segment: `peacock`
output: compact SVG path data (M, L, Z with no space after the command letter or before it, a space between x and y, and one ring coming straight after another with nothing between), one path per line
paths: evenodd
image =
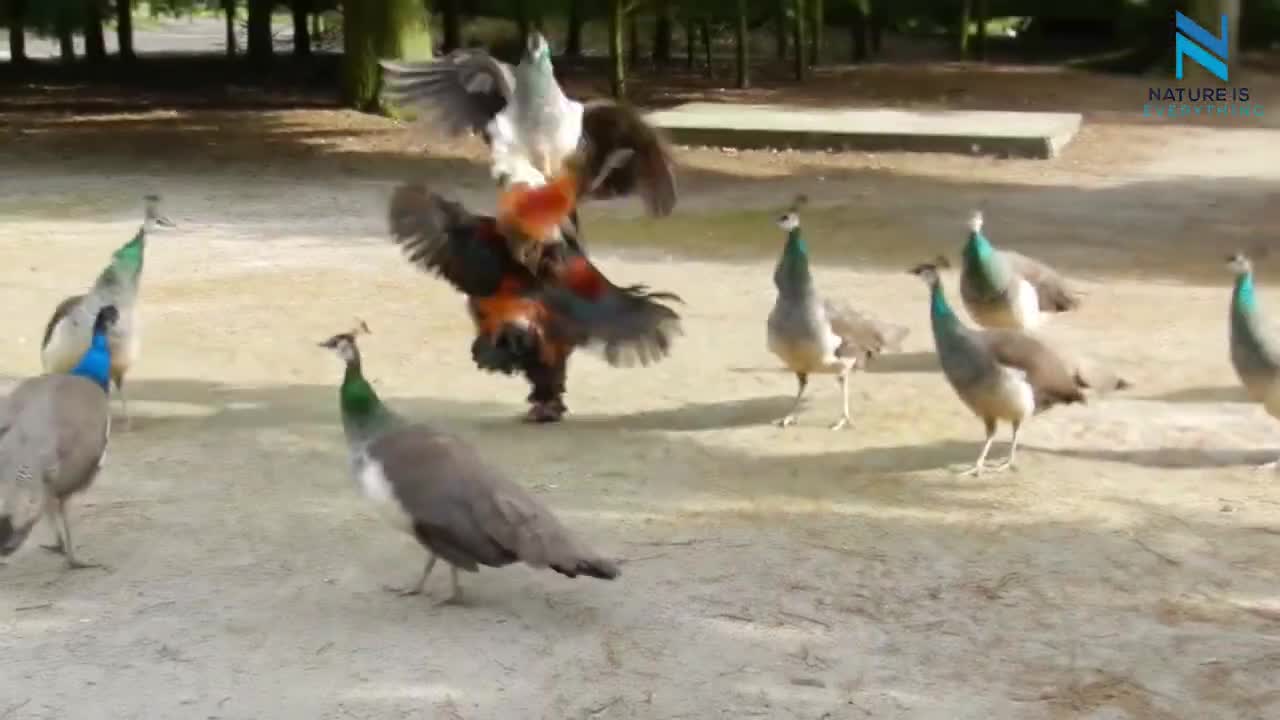
M1254 273L1250 258L1241 251L1228 258L1228 266L1236 277L1230 306L1229 341L1231 362L1250 399L1260 404L1273 417L1280 418L1280 348L1274 331L1269 325L1259 309L1255 290ZM1257 466L1259 470L1280 468L1280 459Z
M983 232L983 214L975 211L971 217L969 238L962 252L963 259L960 286L961 296L966 310L979 325L990 328L1009 328L1031 330L1040 326L1046 314L1066 312L1079 307L1079 297L1054 270L1042 263L1014 251L995 249Z
M471 131L481 135L491 151L491 175L503 186L516 183L536 188L560 172L563 161L578 151L584 154L586 170L581 178L596 178L619 150L628 150L626 162L607 168L604 179L583 195L609 197L640 193L651 216L669 216L676 203L676 181L668 147L660 133L632 108L606 99L580 103L566 96L555 78L550 48L541 32L529 33L520 63L513 68L480 49L458 50L439 60L417 63L382 62L386 98L435 116L446 133L455 137ZM572 221L578 224L575 208Z
M916 266L909 271L924 280L930 289L930 317L937 355L947 380L964 404L985 423L986 440L974 466L961 474L978 475L988 469L985 464L1000 420L1012 425L1012 440L1009 458L990 470L999 471L1014 468L1020 430L1031 417L1059 404L1087 403L1084 391L1091 386L1080 371L1061 353L1030 333L1015 329L974 330L964 326L947 301L938 272L949 265L944 257ZM1107 387L1098 390L1124 389L1130 386L1127 380L1111 373Z
M64 298L55 308L45 327L41 345L43 370L47 373L61 373L70 371L87 350L91 339L90 330L99 309L108 304L115 306L119 313L119 321L113 324L110 340L112 353L111 380L119 394L126 428L131 425L123 385L126 374L141 352L140 323L136 309L147 237L156 227L175 228L176 224L160 213L160 197L152 194L144 197L145 216L143 224L132 239L114 252L110 264L101 272L89 292Z
M93 322L89 347L68 374L46 374L21 382L0 406L0 556L7 556L19 549L43 513L53 523L57 543L46 548L63 555L70 569L100 566L80 561L75 555L66 508L69 497L88 488L99 472L106 449L111 426L108 398L111 352L108 334L119 318L116 308L110 304L97 309Z
M845 428L850 423L848 377L854 368L865 367L870 360L886 350L897 350L907 334L905 327L881 323L862 314L846 304L821 296L815 288L809 265L808 250L801 231L799 211L806 201L805 196L799 196L789 211L779 218L778 225L786 234L786 240L773 277L777 292L775 304L767 319L767 347L797 376L798 388L792 409L776 423L785 428L794 422L811 374L818 373L835 374L842 393L843 415L830 427L834 430Z
M539 500L485 462L476 450L461 439L425 424L411 422L385 406L364 376L356 335L369 333L368 325L360 321L354 330L334 335L319 344L340 356L346 367L338 397L353 479L364 495L378 507L382 517L394 528L412 536L428 551L427 563L417 583L407 589L387 588L404 596L421 594L438 558L450 564L452 592L446 603L463 599L457 571L477 572L480 566L503 567L520 561L535 568L549 568L572 579L582 575L611 581L620 575L617 565L581 544Z

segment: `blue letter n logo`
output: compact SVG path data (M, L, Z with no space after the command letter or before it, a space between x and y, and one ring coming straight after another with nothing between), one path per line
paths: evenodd
M1180 12L1175 12L1176 29L1175 36L1175 67L1177 79L1181 80L1184 76L1184 55L1189 57L1202 67L1224 82L1228 82L1228 19L1226 15L1221 16L1221 37L1216 37L1192 20Z

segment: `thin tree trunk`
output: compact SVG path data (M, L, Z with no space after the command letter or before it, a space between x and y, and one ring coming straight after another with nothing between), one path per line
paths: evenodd
M639 39L638 23L635 10L630 11L627 15L626 21L627 31L628 55L628 64L630 68L635 68L640 65L641 53L641 45Z
M789 25L787 21L787 11L789 0L776 0L774 23L776 60L781 63L787 58Z
M517 25L517 29L521 39L521 46L523 47L524 41L528 36L532 28L526 0L515 0L514 8L515 12L515 21Z
M809 0L811 22L810 27L811 31L809 40L810 64L816 66L821 64L823 54L825 22L824 0Z
M704 50L704 54L706 65L706 73L708 77L714 77L710 29L710 23L708 17L704 16L698 20L699 32Z
M797 81L804 81L807 76L807 64L806 49L807 45L806 32L806 5L805 0L794 0L794 18L793 29L794 35L793 39L794 49L794 76Z
M443 52L448 53L461 47L462 41L462 29L461 16L458 5L458 0L441 0L440 5L442 17L442 28L443 32L442 45Z
M686 46L686 69L690 71L694 68L694 63L696 51L696 41L695 22L687 11L684 23Z
M887 20L884 0L868 0L870 8L871 40L871 52L872 56L879 56L882 50L883 33Z
M987 54L987 24L989 20L989 4L988 0L976 0L976 27L975 48L976 58L981 61L985 61Z
M670 0L657 0L655 7L655 21L652 45L652 58L655 65L659 67L665 67L670 63L671 57L672 33L672 13Z
M374 3L363 0L343 0L343 35L344 45L342 73L342 89L345 102L358 109L367 111L382 109L380 94L381 73L378 64L379 59L417 59L430 57L432 48L430 32L422 0L380 0Z
M958 48L961 59L968 59L970 48L969 40L970 34L969 30L972 17L972 10L973 0L961 0L960 13L958 25Z
M294 56L300 58L305 58L311 56L311 38L308 23L308 15L312 0L292 0L292 15L294 30Z
M862 62L868 59L869 47L869 38L870 20L868 15L866 3L861 0L856 0L850 15L851 49L851 61L855 63Z
M224 12L225 34L225 50L228 58L234 58L238 52L238 44L236 32L236 24L237 0L222 0L222 7Z
M580 58L582 54L582 32L584 20L582 5L583 0L570 0L567 19L568 31L566 54L574 58Z
M274 55L272 40L271 13L273 0L248 0L248 54L252 63L259 68L264 68L270 65Z
M626 73L624 53L624 7L625 0L611 0L609 11L609 44L611 92L614 98L623 99L626 95Z
M103 9L100 0L85 0L84 31L85 55L91 61L96 62L105 59L106 51L103 24Z
M117 20L117 36L118 52L120 59L127 62L136 59L133 44L132 0L116 0Z
M76 54L74 38L74 27L68 9L61 8L56 10L55 29L59 46L60 60L64 63L73 63L76 58Z
M749 72L750 53L749 48L750 37L748 29L747 0L737 0L737 14L735 43L736 47L736 86L741 89L748 88L750 83Z
M26 0L9 0L8 24L10 55L10 61L14 64L21 64L27 61L25 46Z

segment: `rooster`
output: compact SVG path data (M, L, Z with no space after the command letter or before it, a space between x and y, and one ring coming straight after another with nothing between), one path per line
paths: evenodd
M673 338L681 333L680 316L663 302L683 302L675 294L649 291L644 285L619 287L602 274L582 251L577 225L570 220L578 196L601 176L585 184L577 179L577 161L569 161L566 171L540 186L514 184L502 192L497 217L475 214L459 203L432 192L419 182L398 186L390 202L391 235L411 263L441 277L468 296L468 307L478 334L472 345L473 361L483 370L508 374L523 373L532 386L526 420L533 422L558 422L568 410L564 402L568 358L577 347L598 346L611 366L649 365L668 355Z

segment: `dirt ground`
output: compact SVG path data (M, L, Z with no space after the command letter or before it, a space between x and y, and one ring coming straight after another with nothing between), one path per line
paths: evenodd
M571 367L568 421L552 427L522 425L524 383L475 371L461 299L443 283L413 271L385 239L384 203L397 180L417 173L482 209L493 203L473 142L453 145L385 120L335 111L230 112L174 110L72 116L39 108L9 115L0 131L0 296L9 317L0 370L10 382L37 372L40 330L57 299L83 289L138 223L138 196L158 190L181 229L156 236L149 247L143 288L144 351L128 387L135 426L115 429L103 475L72 511L80 553L111 568L69 573L33 539L0 570L0 718L592 718L1255 719L1280 717L1279 506L1273 476L1249 468L1280 453L1280 425L1244 400L1226 357L1227 252L1280 239L1280 137L1275 130L1091 122L1062 158L1048 162L964 157L678 150L683 191L676 217L654 223L626 202L595 205L585 217L590 249L616 282L643 282L684 295L685 335L668 361L647 369L614 369L584 354ZM348 480L337 408L338 360L314 345L358 316L374 330L362 344L373 383L396 409L470 437L592 544L624 560L618 582L576 581L522 567L463 577L470 605L450 608L381 591L418 573L423 552L382 524ZM1131 379L1136 388L1089 405L1053 410L1027 427L1019 472L974 479L955 475L976 456L982 432L936 371L923 286L903 270L942 251L956 257L971 208L985 208L992 241L1050 260L1087 293L1080 312L1054 320L1048 332ZM905 349L854 380L855 427L837 434L825 428L839 410L835 382L819 378L797 427L774 428L795 387L763 346L772 261L781 239L770 218L798 191L815 199L805 218L822 289L911 328ZM1273 268L1258 263L1264 303L1280 309ZM441 574L428 587L438 599L448 588Z

